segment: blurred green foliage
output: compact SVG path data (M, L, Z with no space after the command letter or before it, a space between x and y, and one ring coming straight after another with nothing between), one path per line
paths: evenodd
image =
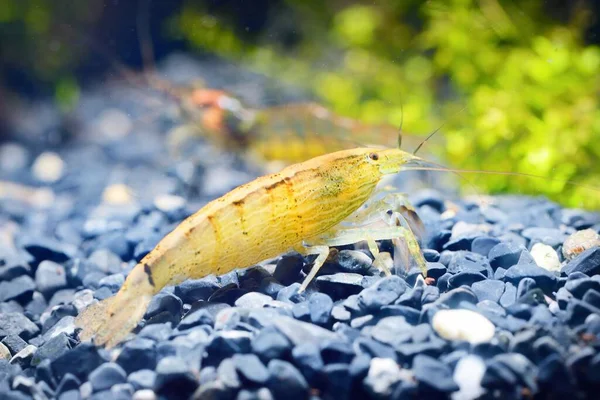
M170 22L171 32L182 35L196 47L214 52L290 83L309 87L330 107L338 113L371 122L403 123L406 132L426 134L442 125L446 144L437 150L449 165L459 168L507 171L542 175L550 179L487 175L467 178L485 190L496 193L513 192L546 195L564 205L600 209L600 191L565 184L569 180L600 188L600 47L583 43L582 36L590 13L584 8L573 7L570 15L559 22L548 16L541 1L463 0L378 0L367 2L300 0L286 0L262 34L251 39L231 20L191 1L185 4L179 16ZM292 46L276 38L293 37Z

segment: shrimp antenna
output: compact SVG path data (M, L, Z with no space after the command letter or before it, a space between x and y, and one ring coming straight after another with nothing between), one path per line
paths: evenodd
M415 150L414 149L413 155L416 155L417 153L425 143L431 139L437 132L441 130L441 129L446 123L447 122L443 122L440 126L431 133L419 144ZM459 110L457 114L462 112L466 109L465 105L461 110Z
M402 147L402 132L404 116L403 107L403 103L400 104L401 116L400 125L398 131L398 135L397 144L399 149L403 148Z

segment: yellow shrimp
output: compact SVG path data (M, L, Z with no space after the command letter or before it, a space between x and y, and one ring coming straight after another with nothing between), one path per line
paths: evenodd
M318 255L311 271L301 286L303 291L327 258L330 246L355 243L366 238L377 262L379 254L374 240L390 239L405 237L412 256L418 258L418 265L424 270L425 263L416 241L405 225L391 224L386 228L368 228L366 222L372 222L381 210L357 210L373 195L377 185L384 175L396 173L411 165L422 165L423 160L399 149L356 148L319 156L303 163L292 165L275 174L267 175L239 187L213 201L185 220L164 238L131 272L119 292L114 296L89 307L76 319L76 325L82 328L80 339L87 340L94 336L96 344L111 347L120 342L141 320L153 295L168 285L173 285L191 278L200 278L210 274L224 274L236 268L248 267L292 249ZM353 229L339 224L350 216L354 222L362 220L366 223Z

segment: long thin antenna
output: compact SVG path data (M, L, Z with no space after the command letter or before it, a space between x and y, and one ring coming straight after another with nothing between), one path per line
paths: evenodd
M419 144L415 150L414 149L413 155L416 155L417 153L425 143L431 139L437 132L441 130L441 129L446 123L447 122L443 122L440 126L431 133ZM457 114L459 114L465 110L467 106L465 106L460 110L459 110Z
M404 116L403 105L403 103L400 104L401 114L401 119L399 128L398 133L398 148L401 149L402 147L402 132Z

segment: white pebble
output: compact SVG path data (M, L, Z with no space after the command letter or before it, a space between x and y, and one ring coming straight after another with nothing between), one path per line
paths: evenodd
M36 179L43 182L52 183L61 179L64 173L65 165L63 161L58 154L51 152L44 152L37 157L32 166L32 172Z
M373 393L380 396L390 396L394 384L402 379L403 375L401 370L397 363L393 360L388 358L380 358L376 357L371 360L368 374L365 380Z
M102 112L97 121L97 128L100 134L107 139L112 140L120 139L127 135L131 131L132 125L131 119L123 112L117 109L109 109Z
M103 202L113 205L124 205L132 203L133 199L132 192L131 188L124 184L114 184L106 187L102 194Z
M557 253L551 246L541 243L535 243L531 249L530 253L533 258L538 266L551 272L560 272L561 264Z
M132 398L134 400L154 400L157 398L155 393L152 390L148 389L142 389L144 390L139 390L135 392Z
M590 248L600 246L600 236L597 232L592 229L587 229L578 231L569 236L565 241L562 249L564 257L568 260L573 258L582 252Z
M175 211L184 207L186 203L186 201L183 197L175 195L168 194L164 194L156 197L154 201L155 207L159 210L165 212Z
M443 338L449 340L463 340L473 344L488 342L493 338L495 330L494 324L482 315L474 311L463 309L457 309L455 310L441 310L436 313L433 318L432 325L435 331Z
M485 373L486 367L484 362L479 356L469 355L459 360L454 371L453 378L459 387L459 391L453 393L450 397L454 400L470 400L479 398L485 391L480 384Z

